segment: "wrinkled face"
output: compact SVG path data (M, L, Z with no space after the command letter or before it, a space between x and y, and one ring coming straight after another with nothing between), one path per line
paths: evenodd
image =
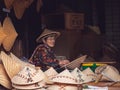
M50 47L54 47L55 43L55 37L54 36L51 36L47 37L44 41L44 43L48 45Z

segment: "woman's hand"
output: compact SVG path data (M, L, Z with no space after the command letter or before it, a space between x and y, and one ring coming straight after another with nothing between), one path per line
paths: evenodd
M59 63L60 66L62 66L67 64L71 61L67 60L60 60Z

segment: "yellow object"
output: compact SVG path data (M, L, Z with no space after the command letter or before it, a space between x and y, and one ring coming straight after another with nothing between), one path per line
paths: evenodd
M94 72L97 67L107 65L106 63L98 62L86 62L82 63L82 70L84 70L89 67L90 69L91 67L91 71L92 69Z
M83 66L93 66L94 63L85 63L83 64L81 65ZM96 66L102 66L107 64L97 63L96 62Z

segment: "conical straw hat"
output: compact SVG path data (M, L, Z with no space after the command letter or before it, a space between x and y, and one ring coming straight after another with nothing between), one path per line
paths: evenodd
M52 67L50 68L44 72L48 77L50 79L58 74L58 72Z
M33 84L27 85L20 85L12 84L13 87L18 90L18 89L21 90L45 90L43 86L42 86L37 83Z
M22 89L26 90L27 88L27 90L29 89L32 90L30 89L34 90L33 89L37 90L35 89L40 90L44 90L44 86L45 88L46 86L43 80L40 81L32 84L22 85L12 83L12 86L16 89L24 90ZM39 69L39 71L37 71L43 75L44 78L44 76L43 72Z
M1 22L0 25L0 47L7 35L4 33L3 28L1 25Z
M42 40L42 38L48 35L55 34L56 35L56 39L60 34L60 32L54 31L53 30L45 29L42 33L36 40L36 42L40 43Z
M90 77L86 77L88 76L86 75L81 71L77 68L75 68L71 73L77 80L78 83L81 84L85 83L90 82L92 81Z
M7 9L11 9L12 5L14 1L15 0L4 0L5 5Z
M77 81L73 75L72 77L72 74L66 69L60 73L52 78L51 81L59 83L72 84L78 84Z
M33 1L34 0L15 0L13 4L14 11L17 18L17 19L21 19L27 7L28 8L30 6Z
M61 67L66 67L70 69L75 69L76 67L79 68L81 63L84 62L87 56L88 55L84 55L80 57L67 64Z
M13 84L21 85L25 85L32 84L39 82L44 79L45 75L44 74L41 70L37 70L34 68L27 66L25 66L18 74L13 77L11 81L12 81Z
M8 17L7 16L4 20L3 25L4 33L8 36L4 39L3 44L3 46L6 51L10 51L18 35L14 27L10 18Z
M10 51L10 55L9 55L12 59L18 63L20 63L22 68L26 67L24 66L29 66L35 68L35 65L31 64L27 62L25 62L20 59L15 55L11 52Z
M2 64L0 64L0 84L9 89L13 88L12 87L12 82L11 84L10 79L5 71L5 70Z
M21 65L22 67L21 63L19 63L14 60L9 57L11 56L8 56L5 52L1 51L0 58L1 56L1 60L3 64L8 75L11 80L13 77L14 76L21 70Z
M82 73L86 75L90 80L88 81L94 81L96 78L96 76L94 72L88 67L88 68L82 71Z
M53 85L49 86L47 90L78 90L78 87L76 86L68 85L64 85L58 84L60 85Z
M112 80L113 81L118 82L116 81L120 81L120 77L119 73L114 70L114 69L109 66L107 66L105 70L104 68L104 72L103 70L102 75Z
M50 68L43 73L46 75L46 83L48 84L52 84L54 83L50 81L50 79L58 74L58 72L52 67Z
M102 66L100 66L95 69L95 74L97 75L96 79L98 79L101 74L102 76L99 81L112 81L112 80L102 75L102 71L104 71L104 69L108 66L106 65ZM115 67L114 70L116 70ZM119 73L119 72L118 71L118 73Z
M59 78L61 77L61 78L64 77L63 79L56 80L55 82L60 83L60 84L56 84L56 83L53 84L48 87L48 90L78 90L77 86L74 85L68 85L72 83L73 84L76 84L71 82L75 82L71 80L68 80L67 78L71 78L72 79L74 77L70 75L70 72L68 70L65 70L66 71L60 72L63 73L62 75L61 74ZM69 75L67 76L64 75L64 72ZM63 81L64 78L66 80L66 82ZM56 75L55 77L57 77ZM59 76L59 74L58 75ZM53 78L55 78L53 77ZM67 83L65 84L65 83ZM65 77L64 76L65 76ZM62 80L62 81L61 80ZM62 83L62 84L61 84Z

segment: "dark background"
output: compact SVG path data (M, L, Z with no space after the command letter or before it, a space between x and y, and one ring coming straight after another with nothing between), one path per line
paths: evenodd
M27 58L29 58L30 57L33 51L38 44L35 40L40 35L43 30L42 31L41 15L46 14L53 13L51 14L58 13L63 13L69 11L77 13L84 13L84 21L85 25L97 25L100 27L101 35L96 35L95 33L87 32L90 31L85 28L85 30L81 32L83 33L75 34L78 32L74 32L74 34L71 32L66 32L66 29L62 30L63 36L59 39L57 40L63 43L66 43L66 41L64 42L60 40L63 39L68 40L68 47L71 49L67 51L65 51L62 53L67 55L68 58L73 59L80 55L81 53L90 55L91 56L95 58L98 58L102 56L103 46L102 48L101 44L107 41L114 44L119 50L120 42L119 43L120 39L118 32L120 31L117 31L120 27L115 27L115 25L120 25L119 21L118 23L117 21L120 17L119 18L120 15L119 8L120 10L119 0L75 0L43 0L43 5L41 8L39 14L36 10L36 4L37 0L33 0L35 1L31 4L29 8L27 8L22 18L19 21L15 16L14 11L12 8L11 11L8 15L11 19L14 25L17 32L18 32L18 36L17 39L22 41L22 44L23 54L21 54ZM2 11L3 8L5 8L4 1L2 0L0 0L0 20L2 23L4 19L7 15L7 13ZM58 50L58 52L56 51L57 54L61 54L61 50L60 52L59 50L61 46L59 42L57 45L58 45L56 49ZM78 44L75 43L72 47L72 49L70 45L72 45L73 44L70 39L74 40L78 40ZM114 17L116 17L116 15L119 17L117 18L115 18L116 20L116 22L114 22ZM107 18L107 17L108 15L112 16L113 17ZM117 38L115 37L117 36L113 34L116 33L118 34ZM69 52L69 51L73 53L66 54ZM77 38L81 38L82 36L82 40ZM109 11L111 11L110 15L109 12ZM71 38L71 34L73 38ZM79 51L79 47L81 48ZM110 10L106 10L109 9L110 7ZM119 13L116 14L116 12L117 12ZM63 45L62 48L64 49ZM113 37L110 36L112 35ZM64 38L69 38L67 39ZM81 45L82 42L82 47ZM114 9L115 7L115 11ZM104 36L104 40L103 38ZM101 39L102 37L102 41Z

